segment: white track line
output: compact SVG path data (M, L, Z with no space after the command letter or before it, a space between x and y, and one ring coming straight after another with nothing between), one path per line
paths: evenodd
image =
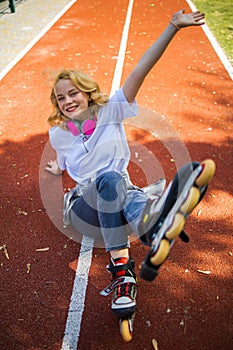
M0 73L0 80L2 80L7 73L19 62L34 45L42 38L45 34L58 20L68 10L77 0L71 0L54 18L50 21L38 35L36 35L34 39L12 60Z
M206 24L202 26L202 28L210 42L212 46L219 58L229 75L232 80L233 80L233 68L231 64L220 46L207 25L208 24ZM191 0L186 0L192 11L197 11L197 9Z
M128 39L128 35L130 24L132 13L132 11L134 0L130 0L129 3L125 22L123 30L122 37L119 50L118 58L115 69L114 76L113 78L111 91L110 95L113 95L118 88L120 87L121 79L123 68L127 43Z
M66 324L65 332L64 336L61 350L75 350L77 349L81 326L82 316L84 310L85 298L88 281L88 277L89 271L91 264L92 258L93 244L93 240L84 236L82 241L81 246L80 252L78 260L78 265L74 282L68 314ZM131 17L132 13L133 4L134 0L130 0L129 3L121 40L118 57L114 74L111 91L111 94L115 92L120 86L122 73L125 54L127 43Z
M89 270L91 265L93 246L93 239L83 236L81 247L78 260L78 264L75 277L72 294L70 302L68 316L67 318L65 332L62 345L62 350L76 350L79 337L81 324L82 316L84 309L84 304L87 286L88 282L88 278Z

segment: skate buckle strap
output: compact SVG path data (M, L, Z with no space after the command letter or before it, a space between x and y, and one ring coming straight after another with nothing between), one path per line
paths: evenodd
M132 259L129 259L127 263L125 264L120 264L116 265L110 264L106 266L108 271L112 273L123 271L125 271L129 269L134 268L134 263Z
M122 276L124 277L120 277L112 281L106 288L102 290L99 294L103 296L108 296L114 289L117 285L128 283L131 283L135 285L136 283L135 279L132 277L126 276Z

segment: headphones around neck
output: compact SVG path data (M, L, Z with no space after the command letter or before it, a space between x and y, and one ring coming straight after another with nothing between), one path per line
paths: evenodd
M95 115L93 119L88 119L84 120L81 124L76 120L73 119L66 122L66 125L70 132L75 136L77 136L81 134L87 136L87 135L91 136L94 131L96 126L97 120L96 116Z

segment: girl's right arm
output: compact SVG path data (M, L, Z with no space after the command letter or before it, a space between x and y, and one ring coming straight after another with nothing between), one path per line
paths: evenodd
M189 14L185 14L183 10L180 10L173 15L172 19L167 27L164 31L151 47L147 50L141 58L136 66L131 73L130 73L123 86L123 89L125 96L129 103L133 102L145 78L149 72L157 62L160 58L166 49L168 45L179 29L190 26L198 26L204 24L204 14L200 13L199 11L193 12Z

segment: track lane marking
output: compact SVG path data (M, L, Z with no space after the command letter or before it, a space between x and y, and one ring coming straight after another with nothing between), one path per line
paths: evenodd
M124 62L126 49L128 39L128 35L129 31L131 18L132 16L132 12L134 0L130 0L129 3L124 26L121 41L119 50L118 57L115 69L114 74L110 96L114 94L115 92L120 86L122 74Z
M86 292L88 281L88 277L92 259L93 245L93 239L83 236L81 247L78 260L78 265L76 271L73 288L72 294L71 296L68 314L62 346L61 350L76 350L80 332L82 316L84 309L84 304Z
M233 68L230 62L222 49L218 43L216 39L210 30L207 24L201 26L208 39L211 44L211 45L219 58L227 72L232 80L233 80ZM197 11L197 9L191 0L186 0L186 1L191 9L193 11Z
M18 54L16 56L0 73L0 81L4 78L11 69L25 56L29 51L49 30L68 10L77 0L71 0L51 21L47 24L39 34L34 37L32 41L27 44L23 50Z

